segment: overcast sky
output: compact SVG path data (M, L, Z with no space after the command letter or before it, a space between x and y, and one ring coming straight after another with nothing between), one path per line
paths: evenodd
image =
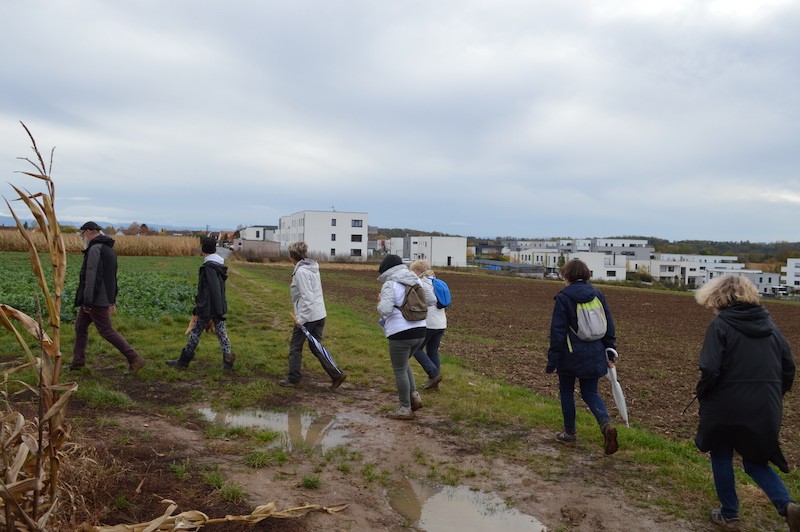
M10 182L36 190L40 183L14 172L30 168L16 157L33 155L20 121L28 125L45 154L55 145L54 171L59 219L226 229L253 224L276 225L280 216L304 210L366 211L370 226L410 228L468 236L575 237L645 235L671 239L800 241L800 3L795 0L630 0L600 1L408 0L319 1L73 0L38 2L4 2L0 10L0 193L13 199Z

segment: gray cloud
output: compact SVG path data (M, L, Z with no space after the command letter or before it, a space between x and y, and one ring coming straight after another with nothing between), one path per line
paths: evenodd
M651 235L674 239L799 240L788 220L795 218L800 188L798 69L800 6L789 1L617 2L318 2L113 2L86 1L41 5L21 3L5 6L0 35L4 53L0 63L0 169L7 181L20 182L18 156L30 155L20 119L30 127L43 150L56 145L55 173L61 216L231 228L241 224L276 223L278 216L310 208L367 211L371 224L476 235L563 236Z

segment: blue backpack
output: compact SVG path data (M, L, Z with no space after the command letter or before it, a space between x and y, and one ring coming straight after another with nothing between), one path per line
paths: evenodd
M452 300L450 290L447 284L443 281L435 277L431 277L432 285L437 301L436 306L441 309L449 306Z

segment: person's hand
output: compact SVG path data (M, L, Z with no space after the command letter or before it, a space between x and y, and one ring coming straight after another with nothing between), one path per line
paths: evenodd
M554 373L557 369L556 367L548 366L547 366L545 371L548 374Z
M109 310L110 314L114 314L116 311L116 306L117 305L113 304L109 307Z
M607 367L610 368L614 368L615 366L614 362L613 362L609 360L607 363Z
M92 307L84 306L82 308L83 312L87 313L87 314L91 313L92 309Z

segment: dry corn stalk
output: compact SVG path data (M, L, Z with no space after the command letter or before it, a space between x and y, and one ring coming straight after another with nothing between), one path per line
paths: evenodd
M162 515L148 522L131 525L99 526L92 529L97 532L147 532L185 530L197 530L207 525L229 522L241 522L253 525L269 518L284 519L301 517L312 511L319 511L331 514L343 511L350 505L345 504L332 507L310 504L280 511L276 509L276 504L272 502L256 507L251 514L238 516L227 515L223 518L210 518L205 514L199 511L188 511L175 515L171 515L177 508L177 504L171 500L165 499L160 502L169 505Z
M70 426L64 422L67 402L77 387L75 383L64 386L58 384L61 365L60 340L60 316L66 266L66 252L55 210L55 187L50 175L52 164L52 150L50 156L50 167L46 166L32 135L23 122L23 127L31 141L36 160L21 158L33 166L35 171L21 173L43 181L47 191L31 193L13 185L19 201L23 202L36 220L45 239L52 277L53 290L49 288L46 275L34 242L9 202L4 199L16 223L19 233L27 243L31 266L40 288L51 334L47 336L42 325L31 317L7 305L0 305L0 323L13 334L25 352L26 360L4 372L3 395L8 412L0 421L0 473L0 523L10 530L44 530L57 507L61 450L69 437ZM9 377L27 367L37 368L38 386L34 387L18 382L26 389L38 396L39 414L29 423L20 412L14 410L8 390ZM34 356L24 339L11 320L21 323L24 330L34 336L39 343L39 356Z

